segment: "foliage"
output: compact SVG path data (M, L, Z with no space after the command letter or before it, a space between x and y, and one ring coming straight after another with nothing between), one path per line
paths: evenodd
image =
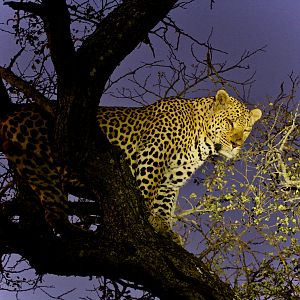
M270 99L268 104L264 108L264 117L256 131L256 135L251 137L250 145L235 162L227 162L223 160L215 160L213 169L209 166L199 171L199 175L195 180L201 188L199 194L194 193L183 199L182 207L186 210L180 212L179 218L184 224L183 228L187 242L196 254L200 257L227 281L231 283L242 299L298 299L300 294L299 283L299 267L300 259L299 252L300 224L299 213L300 185L299 176L300 172L299 125L300 116L299 111L299 103L295 94L300 82L298 77L290 75L291 88L286 94L282 88L280 93L274 100Z

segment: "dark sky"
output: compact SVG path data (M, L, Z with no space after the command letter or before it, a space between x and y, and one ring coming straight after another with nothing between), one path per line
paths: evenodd
M300 2L291 0L286 1L276 0L269 1L265 0L250 0L246 1L234 0L217 0L212 11L203 3L207 1L196 1L197 5L188 12L176 15L185 28L191 29L195 33L200 32L201 35L209 32L213 25L214 31L212 40L215 46L228 52L230 57L239 57L244 50L254 50L267 44L267 52L256 56L251 60L251 65L256 72L256 81L253 86L252 101L262 101L268 95L274 95L274 91L278 91L279 85L282 81L287 79L287 75L293 70L296 74L300 74L300 41L299 37L300 29Z
M263 102L267 96L276 96L279 90L280 82L288 80L288 76L293 69L295 74L300 74L300 1L290 0L243 0L216 0L213 10L209 9L210 0L198 1L190 5L189 9L172 12L173 19L188 32L199 38L200 41L205 41L213 26L213 35L211 41L215 47L219 48L229 53L226 59L230 60L238 58L245 50L252 50L267 45L267 51L254 57L250 62L252 70L256 70L256 81L253 85L250 101L257 103ZM91 288L93 283L85 279L67 279L50 276L44 276L45 284L54 285L52 293L56 295L74 287L79 287L78 291L70 294L66 299L79 299L79 293L83 297L85 288ZM0 64L9 63L8 59L15 44L8 35L0 33L1 45ZM148 48L142 46L138 53L131 54L127 60L123 62L118 72L122 73L137 62L137 57L150 58L151 54ZM19 295L19 300L33 300L50 299L46 295L27 293ZM7 10L0 1L0 23L6 22ZM0 300L10 300L15 299L15 295L0 291ZM186 50L182 48L183 54Z
M256 71L255 82L252 86L250 102L256 103L264 101L267 96L276 96L282 81L288 81L288 76L293 70L296 75L300 75L300 57L299 53L300 45L299 35L300 31L300 2L291 0L284 1L278 0L267 1L263 0L250 0L246 1L232 0L218 0L211 11L208 0L206 1L196 1L185 10L177 9L171 15L179 26L202 42L206 41L213 27L213 34L210 41L214 47L226 51L229 55L224 55L220 58L229 62L237 60L245 50L253 51L266 45L266 52L258 54L248 61L250 65L249 73ZM148 47L144 45L132 53L121 65L115 74L120 74L137 65L139 60L147 61L153 59L152 54ZM190 50L181 45L180 52L183 58L189 62ZM115 102L110 99L104 97L102 104L120 105L120 100ZM244 76L243 72L237 72L230 78L239 79ZM156 49L157 58L164 54L163 49ZM205 53L203 50L203 58Z

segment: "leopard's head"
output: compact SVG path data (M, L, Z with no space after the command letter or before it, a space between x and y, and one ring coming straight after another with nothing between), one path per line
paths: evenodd
M238 154L245 141L249 135L255 122L261 118L262 114L261 109L255 109L249 110L243 103L236 99L229 96L225 90L219 90L216 95L212 107L212 112L208 120L207 132L210 138L213 142L218 153L228 158L233 158Z

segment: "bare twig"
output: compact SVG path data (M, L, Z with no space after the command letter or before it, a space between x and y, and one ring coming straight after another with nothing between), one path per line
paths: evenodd
M42 94L32 86L26 81L19 77L15 74L9 69L2 67L0 67L0 76L7 82L12 86L17 89L21 92L27 97L30 98L40 106L46 111L52 114L54 112L49 104L49 100Z

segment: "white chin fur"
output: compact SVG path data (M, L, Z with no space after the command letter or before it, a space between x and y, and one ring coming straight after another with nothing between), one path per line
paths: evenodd
M235 149L222 149L219 151L219 155L220 154L224 156L229 159L231 159L238 155L239 151L241 150L237 148L233 148Z

